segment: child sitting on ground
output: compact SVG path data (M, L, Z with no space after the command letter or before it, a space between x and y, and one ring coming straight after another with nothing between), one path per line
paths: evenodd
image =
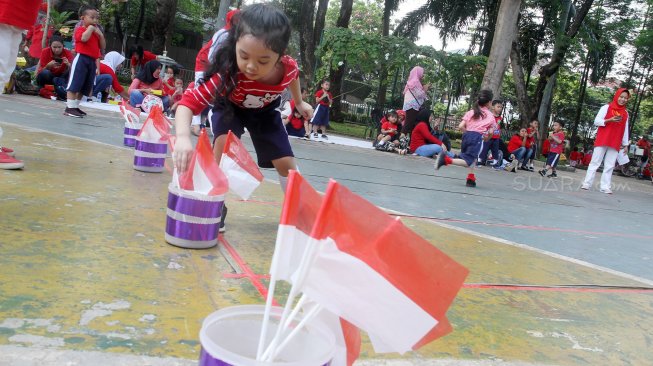
M293 108L292 112L285 121L286 130L289 136L302 137L306 137L307 135L305 127L305 120L299 111L295 108Z
M398 123L398 116L397 112L393 111L389 111L384 116L381 121L381 133L377 136L376 145L377 148L382 148L385 144L390 142L397 133L399 128Z

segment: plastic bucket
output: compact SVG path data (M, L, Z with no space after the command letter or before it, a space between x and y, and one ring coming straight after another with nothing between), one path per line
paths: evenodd
M168 187L169 191L167 209L165 236L166 242L175 246L186 248L199 249L209 248L217 245L217 241L222 208L224 203L224 195L210 196L195 192L183 190L176 187L171 183Z
M141 140L139 136L136 136L136 141L134 153L134 161L133 166L135 170L146 172L162 172L164 169L165 160L167 153L167 142L154 142L156 143Z
M136 144L136 136L144 124L140 123L134 124L126 122L124 126L124 145L130 147L134 147Z
M264 305L245 305L225 308L211 314L204 320L200 333L200 341L202 346L199 365L204 366L329 366L335 350L335 336L327 327L317 320L309 322L289 343L280 353L274 362L256 361L256 355L264 311ZM276 331L282 310L278 307L273 307L271 320L269 324L266 345L270 342Z

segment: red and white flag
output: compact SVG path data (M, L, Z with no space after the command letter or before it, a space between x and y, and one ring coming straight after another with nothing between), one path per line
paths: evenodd
M163 141L167 141L170 135L170 124L163 114L162 109L157 106L153 106L146 120L137 135L143 141L155 143L159 143Z
M298 268L304 252L308 248L311 231L323 200L322 195L313 189L298 172L291 170L288 177L288 183L277 236L271 274L274 278L292 282L292 276ZM317 318L331 329L336 338L336 353L332 362L332 366L351 366L359 356L361 342L360 331L356 327L323 308Z
M257 165L253 160L240 140L230 131L229 131L219 166L227 177L229 182L229 187L232 191L246 201L253 192L260 184L263 180L263 176Z
M178 176L179 184L181 189L197 192L207 195L221 195L226 193L228 189L228 184L227 179L215 161L210 141L205 129L202 129L194 152L191 157L188 170Z
M140 116L139 118L141 112L140 108L135 108L130 105L123 100L119 106L121 114L125 120L127 124L135 125L140 124Z
M319 248L304 280L302 290L309 298L368 333L376 352L407 352L451 331L451 327L446 318L446 312L462 285L469 271L398 221L380 209L336 182L330 181L310 236L319 241Z

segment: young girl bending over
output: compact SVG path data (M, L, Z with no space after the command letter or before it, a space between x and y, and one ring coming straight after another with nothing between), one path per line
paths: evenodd
M229 129L239 138L247 127L258 158L258 166L266 168L276 167L282 188L285 192L288 170L297 168L294 157L280 114L277 110L281 94L285 88L289 88L297 110L304 118L311 119L313 107L302 101L296 61L284 53L288 45L291 31L289 19L279 10L267 4L253 4L237 15L220 52L216 52L212 65L205 75L204 82L186 91L177 109L176 118L177 139L174 150L175 165L181 172L186 170L193 151L189 127L193 114L199 114L208 104L213 103L211 126L215 137L214 146L215 159L219 162Z
M496 122L493 113L489 110L490 104L493 98L493 93L489 90L481 90L477 100L472 109L464 115L458 128L463 132L461 148L461 153L455 158L451 158L445 154L439 154L436 163L436 171L442 166L452 164L469 168L469 173L465 184L469 187L476 187L476 178L474 174L474 167L480 153L483 141L488 141L496 127Z

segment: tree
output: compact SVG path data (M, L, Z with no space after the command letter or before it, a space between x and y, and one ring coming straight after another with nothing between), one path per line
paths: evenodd
M174 21L177 8L177 0L156 0L157 7L152 29L152 36L153 40L152 45L152 52L156 54L162 54L166 46L166 42L169 37L172 30L172 26Z
M336 72L332 74L330 79L333 92L336 96L332 104L332 108L334 119L340 119L341 107L341 100L340 96L342 93L342 87L346 66L346 57L344 62L338 66ZM353 4L353 0L342 0L340 12L336 25L339 28L348 28L351 17Z
M495 96L498 96L501 89L501 85L510 53L513 38L516 32L517 22L521 4L521 0L502 0L500 5L490 53L481 88L491 90Z
M383 17L382 32L382 36L385 37L389 36L390 26L390 17L393 12L396 11L401 0L385 0L384 4ZM382 63L381 70L379 76L379 87L377 95L377 103L380 105L384 105L386 101L387 85L388 70L385 63Z

